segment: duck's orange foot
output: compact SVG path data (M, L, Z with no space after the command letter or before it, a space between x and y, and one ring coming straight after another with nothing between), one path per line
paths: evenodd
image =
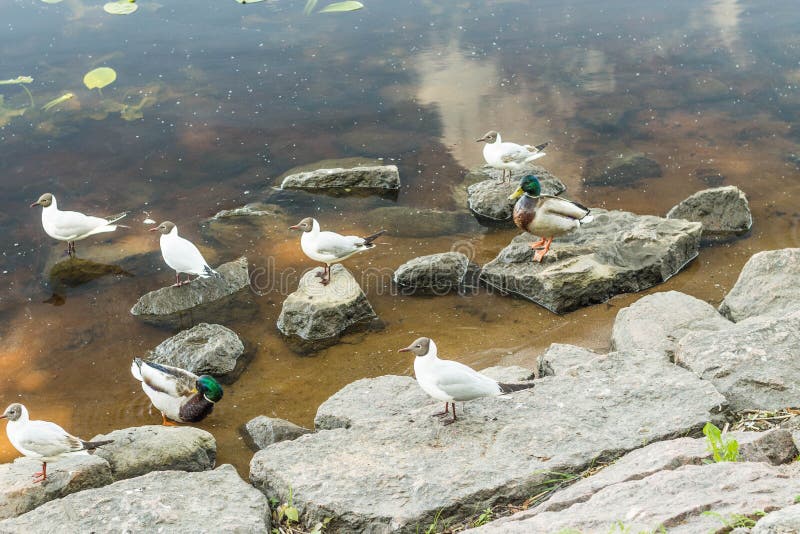
M540 249L535 252L535 253L533 257L533 261L537 262L541 262L546 254L547 253L547 249Z
M162 425L165 426L180 426L176 423L168 420L164 414L162 412Z
M536 250L544 246L547 239L543 238L542 237L539 241L532 243L529 244L529 245L531 249Z

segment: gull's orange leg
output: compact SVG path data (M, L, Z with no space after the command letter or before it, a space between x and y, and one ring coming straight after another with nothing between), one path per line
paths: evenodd
M549 237L544 244L544 248L537 251L534 255L533 260L537 262L541 262L544 256L546 255L550 248L553 238Z

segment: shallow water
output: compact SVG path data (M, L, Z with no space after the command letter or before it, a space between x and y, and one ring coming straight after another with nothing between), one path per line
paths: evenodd
M317 405L347 383L363 377L412 373L412 360L395 351L420 335L432 335L445 355L480 368L504 362L533 366L537 355L554 341L607 350L614 315L641 295L625 296L559 317L525 301L485 293L430 298L392 296L387 276L366 286L367 295L386 326L383 331L353 334L311 358L290 352L274 326L284 294L311 263L300 254L298 236L285 227L310 214L328 228L357 233L372 230L370 209L387 205L464 209L458 191L466 170L483 160L475 139L491 128L520 143L553 142L541 163L568 184L567 196L592 206L659 214L706 184L699 176L718 173L748 193L756 223L747 238L706 249L686 270L652 291L680 290L717 304L735 281L742 264L756 251L800 245L798 198L800 83L798 11L794 2L676 1L667 6L626 0L454 2L365 0L366 8L356 13L303 16L303 1L275 1L243 6L232 1L196 0L189 5L139 1L139 11L126 17L106 15L95 1L67 0L54 6L33 0L0 2L0 79L30 74L36 106L0 127L0 249L3 253L0 305L0 405L24 401L35 418L52 419L83 438L122 427L160 422L129 372L129 363L172 333L136 321L128 311L140 294L171 282L172 275L155 255L138 260L127 274L111 274L80 285L52 284L47 274L63 248L42 233L38 212L26 207L43 192L54 192L63 208L106 214L129 210L128 229L78 243L78 257L112 265L127 256L158 250L158 239L145 231L144 218L176 221L183 235L198 242L214 265L246 253L254 269L286 282L257 296L257 314L225 322L248 344L252 361L202 427L215 433L221 462L234 463L244 475L251 455L237 429L260 413L311 426ZM281 201L286 215L256 222L236 221L216 230L203 222L219 210L266 198L277 176L297 165L344 157L383 158L398 165L404 185L397 199L335 199L298 193ZM385 274L413 256L456 249L470 251L479 264L490 260L517 232L465 224L459 233L429 238L387 237L381 247L345 263L356 276L369 269ZM623 149L645 153L661 164L664 176L625 187L584 187L580 176L589 157ZM100 94L81 85L82 75L96 66L113 66L119 78ZM18 85L0 85L7 110L25 107L29 98ZM77 96L47 113L37 108L69 90ZM18 454L0 437L0 461L10 461Z

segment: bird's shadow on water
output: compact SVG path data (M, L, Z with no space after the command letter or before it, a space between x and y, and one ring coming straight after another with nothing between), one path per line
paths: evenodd
M100 263L85 259L74 257L70 257L53 265L48 274L48 287L52 292L52 296L42 302L58 306L65 303L67 290L85 285L95 280L108 276L117 276L134 277L132 273L117 265Z

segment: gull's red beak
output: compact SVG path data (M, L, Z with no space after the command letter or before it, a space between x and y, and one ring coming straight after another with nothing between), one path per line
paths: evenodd
M158 227L154 227L154 228L149 229L150 232L158 231Z
M398 352L411 352L411 348L410 347L406 347L406 348L399 349Z
M0 419L4 419L8 417L4 414L2 415L0 415Z
M300 229L298 225L293 225L289 227L289 229L294 230Z
M33 207L39 206L39 202L37 201L35 202L31 204L30 203L30 208L35 208Z

